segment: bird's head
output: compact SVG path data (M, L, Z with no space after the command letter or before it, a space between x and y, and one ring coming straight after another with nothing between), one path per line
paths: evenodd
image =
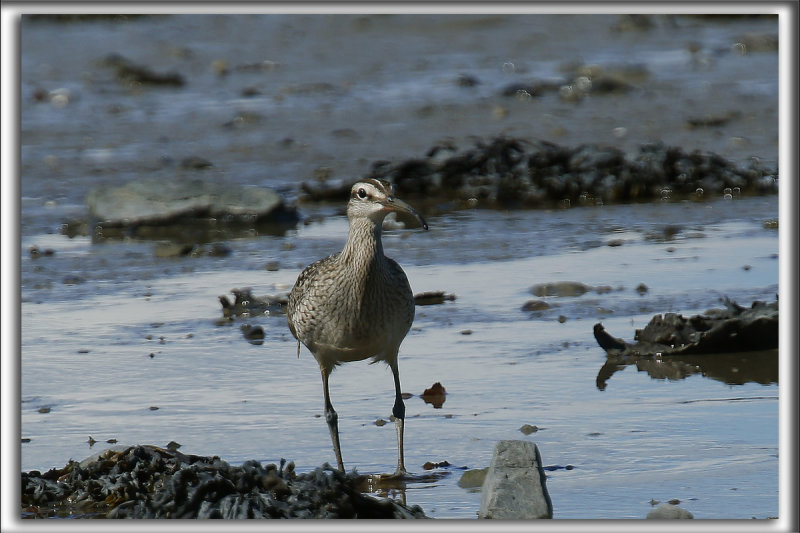
M350 198L347 208L347 214L350 219L357 218L367 218L380 225L385 217L389 212L395 212L399 218L406 223L406 227L416 227L420 226L427 230L428 226L423 218L413 207L394 196L393 186L388 181L370 178L355 183L351 190Z

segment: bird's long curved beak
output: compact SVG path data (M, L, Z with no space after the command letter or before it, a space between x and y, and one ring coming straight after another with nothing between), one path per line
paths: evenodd
M424 219L415 209L405 202L391 195L383 204L386 209L396 212L402 218L408 221L409 217L407 216L403 217L402 214L409 215L417 223L426 230L428 230L428 226Z

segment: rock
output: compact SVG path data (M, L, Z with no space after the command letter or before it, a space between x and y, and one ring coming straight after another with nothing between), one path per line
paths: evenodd
M158 258L168 258L188 256L194 251L195 247L191 244L185 244L166 242L156 244L154 252L154 256Z
M777 52L779 47L779 41L778 34L774 33L747 33L739 37L736 44L741 45L736 48L742 55L757 52Z
M37 259L42 256L52 256L56 253L53 249L49 249L40 250L36 245L29 247L29 254L32 259Z
M522 310L535 312L539 311L543 311L551 308L550 304L542 300L529 300L522 306Z
M207 168L214 166L211 162L206 159L199 156L190 156L181 160L180 165L181 168L191 170L195 170Z
M374 498L359 491L364 478L353 472L344 474L326 464L307 473L296 474L293 463L282 460L279 466L251 460L234 467L217 457L202 457L148 445L138 445L121 449L117 447L94 455L81 463L70 461L64 468L51 470L43 474L36 471L21 474L21 512L26 517L175 518L179 519L220 518L426 518L420 506L407 507L393 500Z
M223 243L213 243L207 251L207 255L211 257L227 257L232 253L232 249L227 245Z
M249 324L243 324L240 328L242 332L244 337L253 344L262 344L265 337L265 333L262 327L257 325L253 326Z
M687 119L687 127L692 128L706 128L721 127L726 125L731 121L740 118L741 112L735 110L720 114L711 114L695 117L691 117Z
M270 295L259 297L253 296L250 288L235 289L235 288L230 291L234 294L235 299L232 304L225 294L218 297L222 308L224 318L257 316L260 315L272 315L283 314L288 303L288 294Z
M547 491L540 453L536 444L528 441L512 440L503 440L496 444L494 454L482 488L482 498L479 516L483 518L506 519L529 519L552 518L553 513L551 500Z
M564 297L569 297L580 296L593 289L592 288L580 282L554 282L534 285L530 291L536 296L541 297L551 296Z
M189 180L178 179L169 181L144 179L132 181L122 186L101 187L90 191L87 200L90 216L108 226L124 226L138 224L164 224L182 217L197 217L201 216L243 218L259 218L267 216L283 207L283 200L276 192L269 188L240 187L197 179Z
M138 86L146 84L151 85L162 85L179 87L185 84L184 78L179 74L174 72L160 73L156 72L145 66L137 64L118 54L112 54L103 59L102 65L113 69L119 82L127 86Z
M613 350L624 351L626 346L625 340L613 337L607 332L605 330L601 323L597 324L595 324L593 332L596 340L601 347L608 352Z
M107 186L91 190L87 197L90 224L95 235L111 236L117 234L142 238L160 238L160 234L156 227L176 227L183 230L175 232L184 237L199 228L212 233L227 225L238 225L250 228L262 223L296 224L298 217L295 209L286 206L280 195L271 189L260 187L242 187L198 179L181 179L169 180L144 179L132 181L122 186Z
M773 194L778 193L777 168L764 167L760 161L752 160L742 167L713 153L691 152L657 143L641 144L635 152L627 153L615 147L590 144L568 147L546 142L501 136L489 139L478 139L473 147L460 151L452 146L433 146L422 158L416 157L395 163L376 161L366 177L388 180L396 185L398 194L416 201L416 205L435 205L447 200L457 208L487 207L504 209L588 205L650 200L712 199L721 197L725 189L737 189L743 194ZM579 97L586 93L612 93L631 90L632 86L625 81L646 75L635 69L632 74L624 70L604 75L578 76L574 85L564 86ZM321 184L303 184L306 200L346 198L347 184L330 180ZM505 89L505 94L515 96L536 94L536 88L528 85L514 85ZM696 194L699 189L706 193L700 197Z
M462 488L480 488L484 482L489 469L487 468L480 469L472 469L464 472L458 482L458 486Z
M421 397L427 405L429 402L435 408L441 408L446 399L446 391L440 382L436 382L429 388L424 390Z
M454 301L457 297L453 294L447 294L443 291L429 291L414 295L415 305L421 306L442 304L446 301Z
M635 365L638 371L645 371L654 379L678 380L697 374L731 385L739 385L752 382L766 385L778 382L779 371L778 342L778 303L754 302L749 309L725 299L726 309L710 309L705 313L687 318L677 314L656 315L645 328L636 331L634 344L612 336L599 323L594 326L594 334L598 343L607 353L606 361L598 372L596 379L597 389L605 390L608 380L617 372L629 365Z
M446 468L452 465L447 461L445 460L440 462L431 462L429 461L423 464L423 470L431 470L439 468Z
M667 504L662 504L657 508L649 512L646 517L648 519L694 519L692 513L675 505Z
M745 308L725 298L725 308L708 310L705 314L696 315L686 318L679 314L671 313L655 315L644 329L635 330L634 343L628 343L607 333L601 323L594 324L594 335L599 345L611 355L620 356L667 355L724 353L768 350L778 348L778 332L779 314L777 301L770 303L755 301L750 308Z

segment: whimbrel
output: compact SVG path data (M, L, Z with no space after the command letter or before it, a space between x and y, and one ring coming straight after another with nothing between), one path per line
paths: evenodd
M338 468L344 471L338 432L338 416L331 403L328 383L331 372L338 364L371 358L388 364L393 374L396 395L392 413L395 419L398 444L397 475L405 475L403 448L403 435L405 408L401 394L397 360L399 348L411 326L415 313L414 299L407 277L398 263L384 255L381 238L382 224L386 215L391 212L411 214L427 231L427 224L413 208L394 196L391 184L383 180L366 179L353 184L347 210L349 229L347 241L342 251L309 265L299 276L289 296L287 312L289 328L298 341L298 356L301 342L311 351L319 365L322 377L325 416L330 432Z

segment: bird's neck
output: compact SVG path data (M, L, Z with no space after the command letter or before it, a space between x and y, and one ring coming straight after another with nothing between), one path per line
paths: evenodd
M339 259L355 268L368 268L376 262L380 264L384 259L381 236L382 221L375 221L365 218L350 219L348 238Z

